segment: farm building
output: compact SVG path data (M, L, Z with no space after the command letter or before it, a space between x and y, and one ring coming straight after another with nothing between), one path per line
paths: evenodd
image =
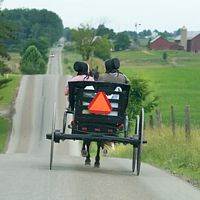
M184 26L181 31L181 35L176 38L175 39L176 44L183 46L185 51L197 53L200 52L200 30L199 32L195 31L187 31L187 30Z
M179 43L171 42L161 36L159 36L157 37L151 41L150 42L150 49L155 50L183 50L183 47L178 44Z

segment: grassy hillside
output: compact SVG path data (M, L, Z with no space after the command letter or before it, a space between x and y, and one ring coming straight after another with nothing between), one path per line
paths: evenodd
M74 62L79 61L83 60L82 59L81 55L73 51L68 51L64 49L63 48L62 57L62 61L64 74L75 74L73 68ZM90 67L90 69L98 67L100 73L103 73L104 71L104 63L101 59L93 57L92 57L87 61Z
M200 72L200 54L193 54L180 51L168 51L168 58L167 62L162 60L163 51L123 51L121 52L114 52L112 56L117 57L121 60L122 66L122 71L129 77L140 77L145 79L149 81L150 88L154 91L154 94L160 96L159 105L162 112L164 122L169 124L170 118L170 106L173 105L175 106L176 114L176 118L180 125L184 120L184 109L185 105L191 105L191 111L192 123L197 125L200 121L200 111L199 113L200 106L199 101L200 103L200 86L199 82Z
M12 80L1 88L0 89L0 107L1 111L2 109L6 109L12 102L13 101L16 94L16 91L19 85L19 84L21 77L20 75L8 75L8 78ZM4 77L0 77L0 80L4 79L2 78Z
M77 61L81 60L82 58L80 57L82 56L72 51L68 51L64 49L63 48L62 55L62 60L63 70L64 74L72 74L74 73L73 68L74 62Z

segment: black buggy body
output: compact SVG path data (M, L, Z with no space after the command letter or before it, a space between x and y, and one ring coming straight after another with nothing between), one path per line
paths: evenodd
M118 143L129 144L133 146L133 155L132 170L137 169L138 176L140 172L141 158L141 147L144 142L143 139L144 117L144 111L142 108L140 116L137 116L135 128L135 134L128 135L129 123L126 111L128 103L130 86L125 84L112 83L100 82L84 82L69 82L69 110L65 111L64 115L63 126L63 131L55 130L55 125L52 126L52 133L46 135L47 139L51 139L51 151L50 168L52 167L53 153L53 148L54 142L58 143L64 140L81 140L89 142L95 141L96 142L113 142ZM70 133L65 133L65 129L67 124L67 114L73 113L74 117L73 121L68 125L73 131ZM53 124L55 123L53 120Z

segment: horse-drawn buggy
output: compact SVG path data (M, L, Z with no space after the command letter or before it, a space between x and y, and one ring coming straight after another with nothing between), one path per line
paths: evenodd
M52 167L54 144L66 140L79 140L83 141L83 147L82 151L86 151L86 160L85 164L90 164L90 151L89 147L91 142L97 142L97 155L95 159L95 166L99 167L100 162L100 148L104 148L104 145L110 143L121 143L125 145L132 145L133 149L132 162L132 171L138 175L140 174L141 158L141 152L143 143L147 143L143 140L144 118L144 109L142 109L140 115L136 116L135 129L135 133L131 135L128 133L129 129L129 122L126 110L128 103L130 86L126 84L111 83L103 82L93 82L82 81L78 82L69 82L69 109L66 110L64 114L63 125L63 130L55 130L55 111L54 113L54 117L51 134L46 135L47 139L51 140L50 165L50 170ZM68 114L73 114L73 120L69 122L67 119ZM71 128L71 133L66 133L66 126Z

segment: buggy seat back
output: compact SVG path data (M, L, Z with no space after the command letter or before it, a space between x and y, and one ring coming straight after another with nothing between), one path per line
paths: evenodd
M74 109L74 125L73 129L78 131L107 132L116 132L115 130L117 126L124 123L128 101L130 86L126 84L111 83L103 82L96 82L80 81L78 82L69 82L69 100L71 108ZM108 103L111 107L111 111L106 114L95 114L90 111L89 107L91 103L97 96L100 92L104 94L106 99L107 99Z

